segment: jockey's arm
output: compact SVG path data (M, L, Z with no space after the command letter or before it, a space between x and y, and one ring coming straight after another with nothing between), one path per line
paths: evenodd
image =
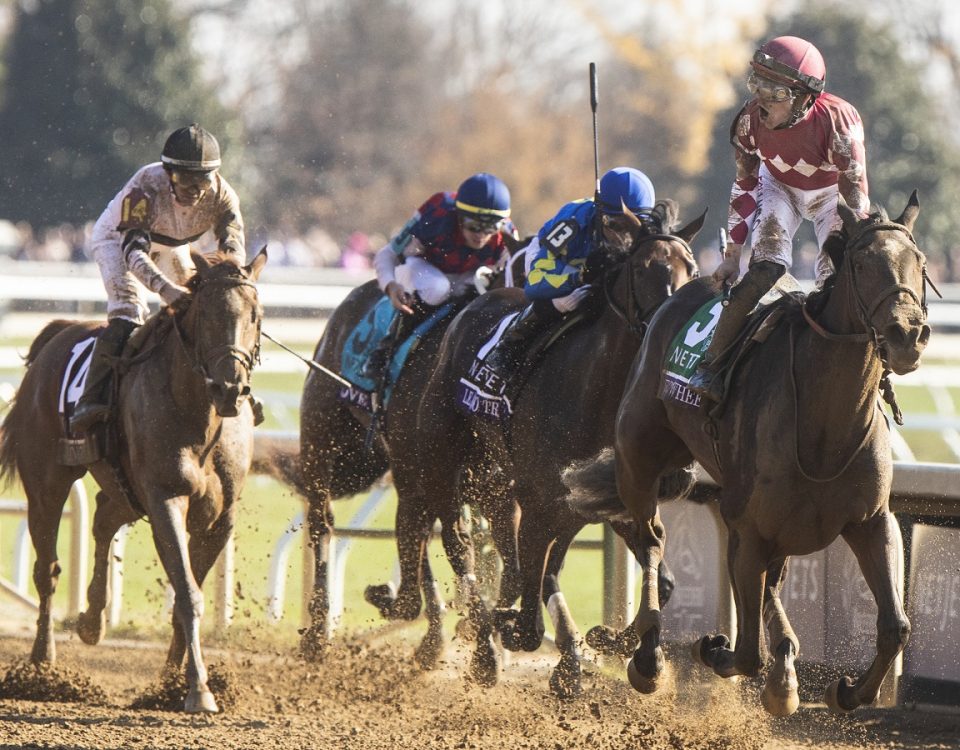
M129 271L146 287L160 296L167 305L172 304L190 292L186 289L171 281L163 274L150 257L149 253L150 243L150 235L145 229L135 228L125 232L121 245L125 264Z
M561 258L553 254L548 248L541 244L538 254L534 260L528 273L524 289L526 295L530 300L543 299L551 299L567 295L582 284L582 262L575 264L568 264Z
M227 200L220 215L214 231L218 241L218 248L220 252L236 261L240 266L246 262L246 256L243 221L238 206L234 201Z

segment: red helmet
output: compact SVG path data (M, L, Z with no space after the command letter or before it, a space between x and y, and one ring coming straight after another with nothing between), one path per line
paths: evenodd
M813 44L801 38L790 36L781 36L764 43L754 54L751 64L754 71L759 75L794 88L798 88L816 96L824 90L826 70L822 55Z

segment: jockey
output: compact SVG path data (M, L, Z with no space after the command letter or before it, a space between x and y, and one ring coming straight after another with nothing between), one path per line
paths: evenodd
M84 390L69 425L72 431L85 431L108 416L107 402L114 358L120 355L132 331L143 323L149 311L143 287L157 293L168 306L189 293L183 285L193 270L189 244L211 230L217 239L220 251L241 263L245 262L245 244L238 196L218 171L221 164L219 144L212 134L196 124L175 130L165 141L160 162L148 164L135 173L105 209L94 226L91 247L107 291L107 327L96 341Z
M609 251L622 252L629 248L632 224L624 214L624 206L641 219L649 215L655 204L655 191L652 183L644 173L630 167L618 167L607 172L600 181L599 205L592 199L580 199L567 204L543 226L527 248L527 258L532 259L523 291L530 303L511 323L485 359L485 365L506 380L532 337L558 319L577 308L590 291L590 282L601 277L613 258Z
M818 287L832 271L832 264L821 248L830 232L843 226L837 211L838 195L856 212L865 213L869 207L863 124L857 110L845 100L824 91L826 68L820 52L810 43L797 37L783 36L767 41L754 54L747 83L752 97L739 112L731 128L731 142L735 149L736 177L731 193L728 223L730 242L724 250L724 259L712 276L717 284L733 284L739 275L741 251L749 236L751 240L750 267L741 282L735 286L717 324L710 346L689 384L693 390L713 400L722 399L722 382L713 364L734 341L749 313L791 265L793 237L803 218L813 222L820 250L815 267Z
M375 255L374 264L379 285L400 315L392 327L393 333L385 337L371 355L364 367L364 375L378 377L387 365L392 350L437 308L453 297L462 297L473 288L478 269L495 267L502 259L508 248L504 240L505 233L517 238L517 232L510 218L510 194L506 185L491 173L477 173L466 179L455 193L439 192L429 198L394 237Z

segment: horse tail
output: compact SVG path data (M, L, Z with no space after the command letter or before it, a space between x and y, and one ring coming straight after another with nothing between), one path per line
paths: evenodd
M28 353L25 358L25 364L29 367L35 360L45 345L64 329L76 324L76 321L57 319L47 324L35 338L31 344Z
M251 470L256 473L266 474L292 487L300 493L304 495L302 474L300 468L300 457L299 448L291 450L284 446L280 441L267 437L259 437L255 442L255 447Z
M0 487L6 487L13 483L17 473L17 461L16 448L17 442L14 436L17 431L15 425L19 415L18 405L16 399L9 404L9 408L0 427Z
M615 456L613 448L608 447L592 458L573 462L561 472L561 480L569 491L566 500L572 510L592 523L597 523L607 520L616 520L629 521L630 517L617 492L615 472Z
M566 500L569 506L578 514L594 523L610 520L629 522L632 518L617 493L615 470L615 456L613 448L605 448L597 456L570 464L561 474L561 480L569 491ZM696 486L697 472L695 463L662 475L658 487L658 500L662 502L687 498Z

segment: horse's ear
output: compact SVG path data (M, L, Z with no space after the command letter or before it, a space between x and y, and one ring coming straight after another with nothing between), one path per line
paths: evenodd
M856 234L856 230L859 224L859 218L855 212L850 208L842 196L838 192L838 198L837 211L843 223L844 229L848 237L852 237Z
M502 232L501 236L505 246L511 256L522 247L528 244L532 237L529 237L521 239L516 237L510 232Z
M267 251L267 247L265 244L254 259L244 269L249 278L255 281L257 280L268 259Z
M919 211L918 191L914 189L910 197L908 203L903 212L894 222L904 225L911 233Z
M198 274L209 270L211 266L205 255L192 250L191 251L190 255Z
M679 205L674 199L665 198L657 201L654 206L652 212L659 222L661 232L666 233L670 233L676 225L679 215Z
M846 249L846 235L838 230L829 233L823 244L823 250L829 257L833 265L834 269L840 269L842 265Z
M709 209L707 207L701 215L679 230L673 233L689 244L702 228L705 221L705 218Z
M621 206L623 210L624 215L629 218L634 227L638 228L642 226L642 223L639 217L626 206L625 202L621 198Z

